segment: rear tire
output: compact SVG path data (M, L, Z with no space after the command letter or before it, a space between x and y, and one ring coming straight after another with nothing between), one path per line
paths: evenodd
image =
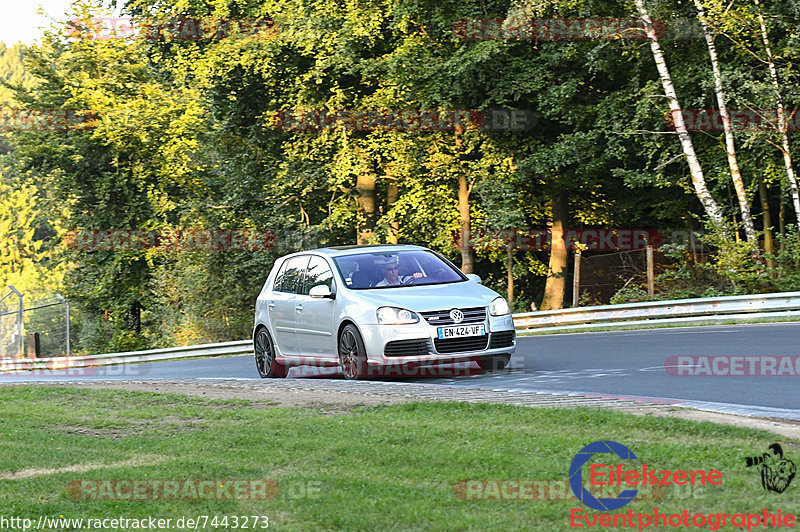
M286 376L285 368L276 360L274 343L265 327L260 327L256 332L254 336L254 357L257 370L261 378L282 378Z
M357 328L351 324L347 324L340 334L338 344L339 364L346 380L355 380L367 378L367 363L366 350L360 334Z

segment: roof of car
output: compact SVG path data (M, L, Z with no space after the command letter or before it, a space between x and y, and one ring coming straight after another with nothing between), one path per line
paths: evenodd
M330 256L339 256L350 255L359 252L394 252L404 250L425 250L425 247L414 245L401 245L385 244L375 245L372 244L368 245L358 245L336 246L327 247L304 251L307 252L314 252Z

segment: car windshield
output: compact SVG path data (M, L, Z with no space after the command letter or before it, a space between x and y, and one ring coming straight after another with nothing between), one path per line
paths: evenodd
M460 271L431 251L414 250L378 252L364 253L335 257L334 260L347 286L353 289L375 289L451 283L467 280Z

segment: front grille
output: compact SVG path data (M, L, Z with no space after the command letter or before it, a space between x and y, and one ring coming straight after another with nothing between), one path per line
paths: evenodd
M434 343L437 353L443 353L465 352L474 351L481 351L486 349L488 341L488 334L481 336L466 337L443 339L435 339Z
M490 342L490 348L492 349L496 348L509 347L513 345L515 338L515 331L511 330L512 331L503 331L491 333Z
M450 316L450 308L445 310L441 310L425 312L420 313L430 325L439 326L456 325ZM464 316L463 320L458 324L481 322L486 319L486 307L474 307L472 308L460 308Z
M401 356L416 356L429 354L430 350L430 344L428 339L413 339L411 340L401 340L388 342L385 346L384 351L384 355L388 357Z

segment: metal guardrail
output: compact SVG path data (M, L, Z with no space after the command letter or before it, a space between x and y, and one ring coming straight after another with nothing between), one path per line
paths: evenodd
M587 307L525 313L512 315L518 333L533 332L562 332L588 330L620 326L649 326L665 324L694 325L765 318L800 318L800 292L756 295L645 302L628 304ZM252 340L245 340L190 346L84 356L31 359L0 359L0 372L35 370L50 370L203 357L252 354Z
M41 358L35 359L6 359L0 361L0 372L7 372L31 370L51 370L110 365L201 357L208 357L247 354L252 354L252 340L236 341L140 351L114 353L84 356Z
M620 326L694 325L751 320L755 318L800 318L800 292L782 293L659 301L565 309L517 314L513 315L515 326L519 332L550 332L590 330Z

